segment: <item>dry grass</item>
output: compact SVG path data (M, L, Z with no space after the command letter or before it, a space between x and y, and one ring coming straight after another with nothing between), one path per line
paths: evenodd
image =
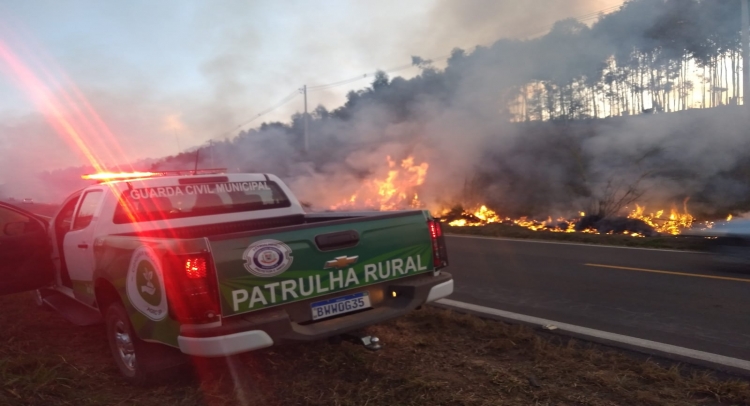
M527 327L482 319L435 308L426 308L394 321L370 328L387 346L379 352L371 352L347 342L337 345L325 342L274 348L227 359L203 360L194 363L197 377L147 389L133 388L122 382L110 358L101 326L83 328L72 326L53 313L36 309L25 294L0 298L3 311L0 318L0 405L372 405L623 405L750 404L750 386L746 380L721 378L709 373L671 365L665 366L620 352L535 331Z
M545 231L534 231L520 226L504 224L493 224L476 227L453 227L443 224L445 233L526 239L548 240L566 242L637 247L646 248L674 249L683 250L704 250L708 248L705 239L699 237L673 236L668 235L653 237L633 237L622 235L604 235L581 233L560 233Z

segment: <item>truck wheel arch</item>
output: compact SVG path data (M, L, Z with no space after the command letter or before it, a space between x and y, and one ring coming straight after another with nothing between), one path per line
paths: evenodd
M100 278L95 281L95 295L98 308L103 317L106 315L107 308L111 303L120 302L121 300L120 295L112 284L107 279Z

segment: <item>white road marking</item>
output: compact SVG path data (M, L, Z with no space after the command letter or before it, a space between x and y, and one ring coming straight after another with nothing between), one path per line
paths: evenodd
M656 351L662 354L679 356L685 359L696 361L702 361L710 364L724 366L741 370L746 373L750 373L750 361L720 355L653 341L638 338L579 326L496 309L448 299L441 299L434 302L439 304L503 318L541 326L554 325L560 330L567 331L577 334L597 338L638 348Z
M466 238L517 242L565 245L582 246L600 248L627 249L636 250L661 251L666 252L684 253L693 254L705 254L704 252L683 250L650 248L634 247L620 246L596 244L580 243L563 242L529 239L522 239L498 237L491 237L467 235L450 234L446 233L446 237Z

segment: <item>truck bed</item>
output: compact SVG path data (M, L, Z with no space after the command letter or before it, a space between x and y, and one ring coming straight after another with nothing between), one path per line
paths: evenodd
M367 220L388 218L421 213L418 209L411 211L387 212L370 211L366 212L332 212L314 213L302 215L293 215L263 219L258 219L235 222L211 224L196 226L140 231L118 234L124 236L135 236L155 238L176 238L189 239L222 235L280 228L313 225L318 225L322 223L357 220Z

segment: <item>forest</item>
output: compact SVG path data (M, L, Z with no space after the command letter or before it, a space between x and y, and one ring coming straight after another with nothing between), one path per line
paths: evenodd
M416 95L435 92L449 100L467 78L495 88L498 107L506 106L508 118L513 121L601 118L607 117L742 104L741 85L742 66L740 32L740 0L629 0L617 11L601 16L591 27L574 19L559 20L545 36L531 40L502 39L487 47L475 47L472 52L454 48L443 72L433 69L431 61L414 55L413 63L423 68L423 76L411 84L394 81L393 86L408 88ZM350 92L349 103L333 113L341 118L349 117L349 111L368 91ZM381 77L372 88L385 83ZM432 91L421 91L425 86Z

